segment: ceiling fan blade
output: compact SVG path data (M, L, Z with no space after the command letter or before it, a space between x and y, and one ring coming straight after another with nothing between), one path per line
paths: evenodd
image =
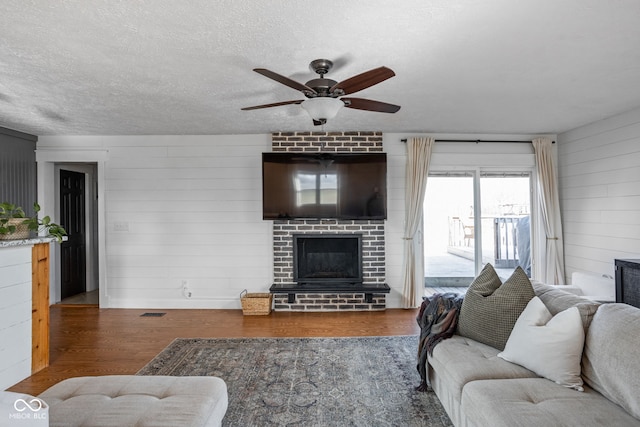
M383 66L360 74L340 82L331 87L329 91L331 93L340 88L346 94L351 94L359 91L379 83L396 75L391 69Z
M362 110L379 112L390 113L394 113L398 111L401 107L397 105L371 100L359 98L341 98L342 101L345 102L345 107L350 108Z
M290 101L286 101L268 104L254 106L241 108L241 110L252 110L280 106L294 104L300 104L305 100L292 100Z
M287 86L300 91L305 92L317 93L314 89L296 81L289 78L276 73L267 69L261 68L255 68L253 71Z

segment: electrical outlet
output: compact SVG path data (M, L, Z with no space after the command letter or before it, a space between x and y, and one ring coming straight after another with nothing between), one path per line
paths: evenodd
M114 223L114 231L129 231L129 222L117 221L115 222Z
M186 298L191 298L192 294L188 287L188 280L183 279L181 282L183 296Z

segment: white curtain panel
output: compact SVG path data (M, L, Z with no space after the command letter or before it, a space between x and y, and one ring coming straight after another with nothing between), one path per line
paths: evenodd
M549 284L558 285L565 284L563 242L557 177L552 150L552 141L548 138L537 138L532 141L535 153L537 173L537 192L543 228L546 236L546 241L540 242L541 248L547 248L544 252L545 259L537 260L542 276L537 279Z
M403 285L402 304L404 308L414 308L420 305L424 284L424 262L421 256L417 257L421 252L417 246L419 243L414 238L422 220L423 204L432 149L434 142L433 138L428 137L424 138L412 138L407 141L407 155L405 197L404 255L403 262L402 279Z

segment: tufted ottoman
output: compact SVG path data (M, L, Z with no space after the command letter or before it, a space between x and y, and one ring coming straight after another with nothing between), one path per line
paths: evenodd
M184 427L189 426L220 426L228 405L227 387L222 379L215 377L121 376L78 377L65 380L51 387L38 396L49 405L49 415L50 427L81 427L99 426L103 427L146 426Z

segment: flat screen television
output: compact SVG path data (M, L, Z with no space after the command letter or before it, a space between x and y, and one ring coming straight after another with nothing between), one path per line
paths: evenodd
M263 220L290 219L347 219L370 220L387 219L386 153L325 153L268 152L262 154L263 200Z

